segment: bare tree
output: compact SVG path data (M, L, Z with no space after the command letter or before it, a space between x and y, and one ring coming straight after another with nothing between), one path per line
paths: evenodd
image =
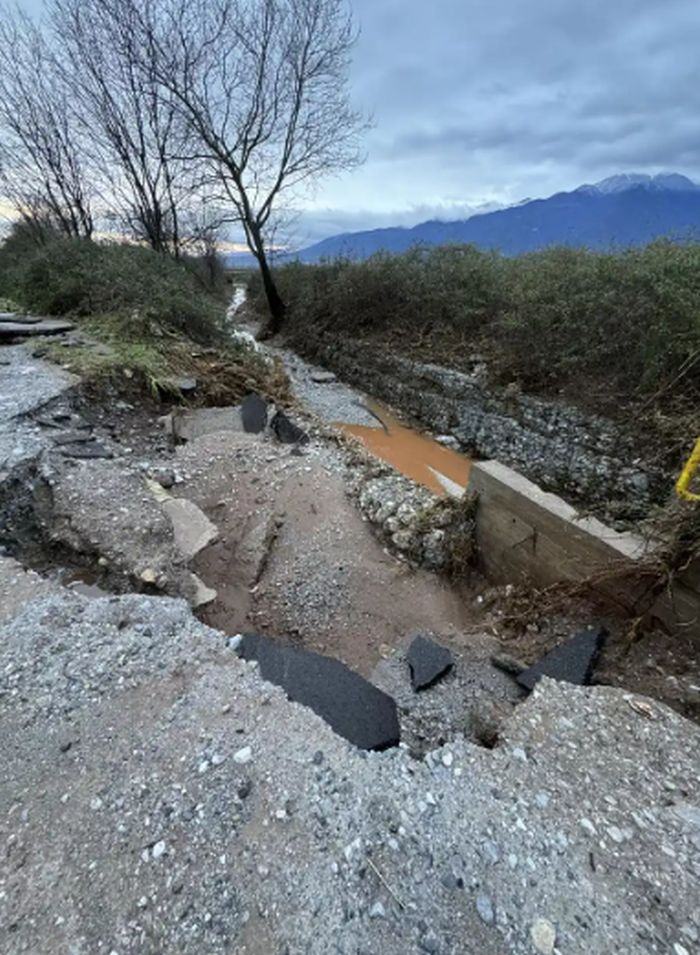
M27 221L42 222L68 236L91 237L94 228L91 207L91 196L80 137L68 99L68 93L56 68L56 62L41 32L26 15L0 8L0 190L19 216Z
M196 170L185 159L188 129L172 94L158 82L153 71L146 62L139 62L135 36L121 33L116 44L113 20L102 15L101 5L90 0L53 0L52 21L57 46L61 46L61 60L65 81L72 91L73 105L85 130L90 133L89 150L102 174L102 195L107 206L114 209L122 227L137 239L147 242L154 250L179 255L183 240L180 220L196 186Z
M155 76L162 91L175 102L196 144L189 156L205 164L205 186L216 191L231 211L231 219L241 224L248 245L260 268L270 312L269 332L279 330L286 311L270 270L268 236L284 200L316 184L320 177L351 167L360 161L359 136L364 120L349 106L348 70L355 33L345 0L93 0L102 22L110 24L113 45L138 58L141 77Z

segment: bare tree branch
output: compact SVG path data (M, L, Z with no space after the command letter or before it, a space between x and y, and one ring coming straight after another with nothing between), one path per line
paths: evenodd
M277 211L324 175L353 167L360 161L359 136L365 124L348 102L348 69L355 33L345 0L90 0L101 23L109 25L112 45L138 58L141 78L155 78L164 99L175 107L190 132L191 156L205 163L209 181L217 181L232 210L261 269L275 329L280 326L285 308L275 286L268 262L269 235Z
M21 218L43 220L68 236L91 237L94 225L91 207L92 195L89 187L82 140L68 101L68 91L62 80L54 57L39 28L24 14L0 8L0 190Z
M184 161L188 131L172 97L136 56L135 37L120 32L119 43L114 43L114 24L101 16L99 5L89 0L54 0L52 7L52 24L57 47L61 37L61 62L64 81L71 91L74 112L89 138L89 150L95 164L101 171L103 202L113 208L121 227L159 252L169 251L178 256L183 241L180 218L195 189L195 173L190 162Z

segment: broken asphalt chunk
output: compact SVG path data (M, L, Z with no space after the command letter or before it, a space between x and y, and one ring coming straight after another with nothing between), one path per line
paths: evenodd
M578 685L589 685L598 658L608 634L606 628L598 627L579 632L570 640L547 653L542 659L524 671L516 678L518 683L528 690L532 690L542 676Z
M284 444L301 444L309 442L309 435L291 421L284 412L278 411L274 416L271 422L270 426L273 431L280 442Z
M267 420L268 406L266 401L255 393L250 393L243 401L240 407L243 426L245 432L257 434L263 431L267 424Z
M258 662L263 679L282 687L291 701L307 706L328 723L335 732L361 749L370 750L383 750L399 744L400 732L395 701L338 660L309 651L287 646L268 638L252 634L245 634L236 651L244 659Z
M451 668L453 664L453 658L450 651L424 636L419 635L412 642L408 650L406 658L410 668L412 683L414 690L418 690L429 687Z

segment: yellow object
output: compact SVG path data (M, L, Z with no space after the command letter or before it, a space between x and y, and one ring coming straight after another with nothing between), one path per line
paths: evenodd
M700 501L700 493L690 492L689 487L694 476L700 467L700 438L698 438L693 451L690 456L676 484L676 491L679 496L687 500L694 501Z

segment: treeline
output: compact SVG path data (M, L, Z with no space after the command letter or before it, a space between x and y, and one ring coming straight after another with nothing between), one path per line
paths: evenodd
M511 259L470 246L417 249L401 256L377 255L363 262L337 261L309 267L295 262L278 269L275 276L289 306L288 325L290 338L309 354L321 335L373 339L424 360L437 360L456 367L469 367L475 354L485 355L493 372L505 383L515 382L530 392L566 392L584 404L613 412L619 404L644 401L658 408L679 408L695 415L695 426L700 428L700 244L676 245L664 241L610 255L560 247ZM260 295L257 281L252 282L252 296Z

